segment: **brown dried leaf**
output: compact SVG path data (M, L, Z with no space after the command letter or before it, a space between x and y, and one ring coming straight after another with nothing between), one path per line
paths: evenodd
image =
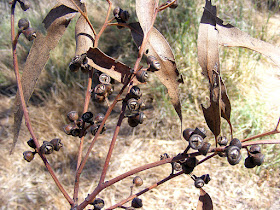
M201 104L203 112L204 116L204 117L209 128L215 136L216 137L220 134L221 120L221 110L220 106L221 96L220 90L221 92L220 83L220 78L217 72L213 71L214 80L215 80L214 86L210 84L210 106L207 108L206 108L202 105Z
M32 94L40 74L49 58L51 50L55 48L66 29L71 20L75 15L75 11L63 5L61 5L52 9L46 17L43 22L47 29L47 35L45 36L40 33L37 33L37 37L34 41L26 61L21 79L22 85L25 100L26 104L30 98ZM20 129L23 113L22 108L18 93L15 101L14 124L14 134L13 143L11 151L13 150L17 141Z
M167 89L172 103L182 123L181 105L179 95L179 84L184 82L181 75L180 75L178 70L176 66L175 59L172 51L168 43L160 32L156 29L152 27L145 50L145 55L148 56L152 55L152 56L156 57L159 62L160 62L161 68L159 71L155 71L155 73L159 79ZM130 24L129 23L132 35L135 42L138 47L142 44L143 36L143 32L139 23L134 23Z
M144 34L145 34L149 31L152 26L154 16L156 9L158 5L158 0L136 0L136 13L140 24L143 30Z
M212 200L208 193L206 193L201 187L200 189L200 194L197 206L197 210L213 210L213 205Z
M85 53L90 49L88 48L93 47L94 39L94 34L90 27L85 18L81 15L77 21L76 23L75 32L76 45L76 49L75 56L80 55Z
M87 53L87 57L89 58L88 63L91 66L104 73L108 75L114 79L122 83L124 83L131 73L130 70L131 68L124 64L103 53L100 49L96 48L90 48ZM134 84L139 84L138 80L134 78Z
M221 99L220 103L221 111L221 116L226 120L227 120L228 123L230 127L232 133L232 126L230 121L231 111L231 104L227 94L226 86L225 85L221 78L220 77L221 91Z
M85 4L80 1L82 0L57 0L59 3L64 5L69 8L74 9L72 10L78 11L78 10L76 6L77 5L83 12L85 9Z
M248 48L255 51L259 52L268 57L279 67L280 67L280 48L264 41L257 39L251 37L251 36L237 28L229 24L225 25L223 24L223 20L216 18L217 22L216 29L217 29L219 33L218 34L219 44L224 46L231 47L241 47Z

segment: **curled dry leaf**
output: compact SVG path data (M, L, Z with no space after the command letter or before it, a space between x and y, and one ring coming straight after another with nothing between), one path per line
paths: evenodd
M64 5L69 8L74 9L72 10L78 11L77 6L79 7L81 11L85 11L85 4L80 1L82 0L57 0L60 4Z
M217 137L220 133L220 118L221 116L226 119L229 125L232 132L232 126L230 121L231 105L227 94L225 85L220 76L219 51L218 46L219 42L218 37L218 32L215 27L216 27L216 6L212 6L211 1L206 0L205 8L202 16L199 28L198 39L198 60L200 65L202 69L202 73L207 77L209 81L210 97L210 107L206 109L202 106L203 111L205 119L209 128L213 133Z
M200 189L200 194L197 206L197 210L213 210L213 205L212 200L208 193L206 193L201 187Z
M145 55L148 56L152 55L152 56L156 57L160 64L161 68L160 70L155 72L155 73L159 79L167 89L170 97L171 102L173 105L182 123L181 105L179 95L179 84L184 82L181 75L180 75L178 70L176 66L175 59L172 51L168 43L160 32L156 28L152 28L150 32L147 44L145 50ZM139 23L133 23L129 24L131 31L132 36L137 46L141 46L143 38L143 31Z
M158 0L136 0L136 13L140 24L143 30L144 34L145 34L149 31L153 24L153 21L154 15L158 5Z
M26 103L27 103L31 96L34 90L35 86L40 74L49 58L51 50L55 48L66 29L71 20L75 15L76 11L63 5L59 5L54 8L50 11L46 17L43 22L47 30L47 35L45 36L38 32L35 40L34 41L26 61L21 79L22 83L23 92ZM11 151L12 152L14 148L17 141L23 116L23 112L18 92L15 103L14 122L14 134L13 143Z
M89 25L83 16L81 15L77 21L76 23L75 30L76 48L75 56L81 55L85 53L89 50L90 47L93 47L94 39L94 35Z
M131 74L130 70L131 68L124 64L107 55L97 48L90 48L87 53L87 57L89 58L88 63L89 65L98 70L108 75L119 82L124 83L126 80ZM133 78L134 84L139 84L138 80Z

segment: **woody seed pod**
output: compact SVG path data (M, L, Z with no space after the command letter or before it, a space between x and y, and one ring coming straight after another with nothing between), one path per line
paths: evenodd
M30 140L27 141L27 143L31 148L36 149L36 146L34 141L31 137Z
M161 69L161 67L160 62L155 58L157 57L152 56L148 56L147 58L147 62L150 66L148 70L149 71L153 71L151 72L156 71L157 71Z
M93 100L96 102L101 103L105 101L105 96L96 94L93 95Z
M239 147L235 146L229 146L226 151L227 157L228 162L232 165L235 165L239 163L241 159L242 155L241 157L241 152Z
M94 89L94 93L98 95L104 96L106 93L106 88L105 84L98 84Z
M97 198L90 204L94 206L94 210L101 210L103 208L105 204L104 200L100 198Z
M100 84L101 83L106 84L110 84L111 80L111 77L104 73L102 73L99 77Z
M105 84L106 93L109 95L111 95L113 93L114 89L112 85L110 84Z
M137 71L136 76L137 80L142 83L144 83L148 81L148 75L147 71L142 69L142 70Z
M247 168L253 168L256 166L256 162L255 164L251 156L249 156L245 159L244 166Z
M48 155L46 154L51 154L53 152L54 148L53 144L49 143L51 142L44 141L42 146L40 148L41 153L45 154Z
M137 99L141 97L142 95L140 88L137 86L133 86L130 90L128 98L136 98Z
M138 99L132 98L128 100L127 105L128 108L130 112L134 113L139 111L140 107L139 103L138 102L140 101L136 100Z
M24 159L28 162L31 162L34 158L35 153L31 151L25 151L23 154Z
M27 30L25 29L29 28L30 23L29 22L27 19L23 18L19 20L18 23L18 28L22 30Z
M29 9L30 7L30 2L26 0L19 0L20 5L23 11L25 11Z
M69 124L64 126L63 129L66 134L69 135L71 134L71 132L75 126L75 124L71 123Z
M186 141L189 141L189 139L194 130L195 129L189 128L185 129L183 132L183 136Z
M178 7L178 2L176 1L168 8L175 9ZM172 1L172 0L168 0L167 3L173 2Z
M132 200L131 206L135 208L141 208L143 205L142 200L140 198L136 197Z
M196 188L202 188L204 186L205 182L204 183L203 179L199 178L196 178L194 183Z
M201 149L203 145L204 142L202 137L201 136L197 134L193 134L189 139L189 144L192 149L197 150Z
M126 11L121 10L119 13L119 18L124 22L128 21L128 20L130 16L129 12L125 10Z
M211 144L207 142L204 142L201 148L197 150L203 155L206 156L210 148Z
M261 147L258 145L252 145L249 150L249 152L253 154L260 153L261 151Z
M49 142L54 146L54 150L56 151L59 151L62 146L63 148L63 145L61 141L61 139L55 138L57 139L53 139Z
M261 153L257 153L255 154L251 154L253 163L254 163L258 166L259 166L264 162L264 158L265 156Z
M200 177L205 183L206 184L208 184L209 183L211 179L209 174L205 174Z
M133 183L136 187L137 185L137 187L142 185L143 183L143 181L141 177L140 176L136 176L135 178L134 176Z
M36 31L35 30L31 28L28 28L22 31L22 32L26 38L27 40L31 41L35 39L36 37Z
M93 117L93 113L91 112L87 112L83 113L83 114L81 118L84 122L89 123L91 122Z
M79 119L79 116L77 111L70 111L67 115L67 119L68 117L69 121L73 122Z
M115 18L119 18L119 15L122 10L120 7L116 7L115 9L114 7L113 14Z
M235 138L233 139L232 139L229 145L232 146L237 146L240 150L242 148L242 144L239 139Z
M94 121L96 121L94 122L98 124L101 123L103 121L104 117L105 117L103 113L98 113L95 117Z
M218 144L221 146L226 146L228 142L228 138L227 140L226 136L220 136L218 139Z

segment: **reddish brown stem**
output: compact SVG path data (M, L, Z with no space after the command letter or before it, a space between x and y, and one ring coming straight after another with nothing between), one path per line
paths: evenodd
M20 78L19 71L17 56L16 50L17 40L19 36L18 35L16 39L15 37L14 22L14 16L15 6L17 1L12 2L11 11L11 36L12 42L13 60L13 64L17 83L19 96L20 98L21 103L24 115L26 127L27 127L33 139L36 146L36 150L43 161L48 171L52 177L57 186L64 196L71 206L74 203L57 178L52 169L45 156L40 151L40 145L32 127L27 108L23 93L22 86Z
M100 37L108 25L108 23L111 21L108 21L110 14L112 5L111 1L107 0L107 1L109 5L107 12L106 18L104 23L102 27L99 32L95 37L94 47L97 47L98 45L98 44Z
M100 179L99 184L102 184L104 182L107 170L109 166L109 164L112 154L116 141L120 128L122 122L124 118L125 111L126 105L127 104L123 102L122 109L121 114L120 112L119 120L118 120L116 128L113 136L112 139L107 156L105 162L102 173Z
M174 0L170 2L166 4L166 3L162 5L158 8L158 11L160 11L164 10L174 4L176 0Z
M95 36L96 34L96 33L87 15L87 13L83 12L79 6L73 1L75 0L71 0L71 1L75 6L80 13L85 19L86 21L89 25L94 34Z
M175 174L172 174L158 182L152 185L137 193L133 195L131 195L127 198L120 202L106 209L107 210L109 210L117 208L130 201L134 198L139 196L149 191L166 182L178 176L183 174L183 171L181 171Z

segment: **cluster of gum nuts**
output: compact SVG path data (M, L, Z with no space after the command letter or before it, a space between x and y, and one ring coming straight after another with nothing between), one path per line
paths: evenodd
M77 137L81 137L86 135L87 134L87 130L90 130L91 134L95 135L101 124L104 118L104 114L100 113L98 113L93 119L93 113L91 112L85 112L80 118L77 111L70 111L67 115L67 117L71 123L68 124L63 127L64 131L67 135L71 135ZM105 124L101 132L102 134L106 129Z
M21 33L23 33L27 40L30 41L34 40L36 37L36 33L34 29L30 27L30 23L27 19L23 18L18 21L18 29L19 27L18 31L19 35Z
M49 141L43 141L43 143L40 147L39 149L41 153L47 155L53 153L53 151L59 151L63 146L61 139L57 138L56 138ZM34 149L34 151L25 151L23 154L24 159L28 162L32 161L34 159L36 152L37 154L36 147L34 140L31 138L27 143L30 147Z

